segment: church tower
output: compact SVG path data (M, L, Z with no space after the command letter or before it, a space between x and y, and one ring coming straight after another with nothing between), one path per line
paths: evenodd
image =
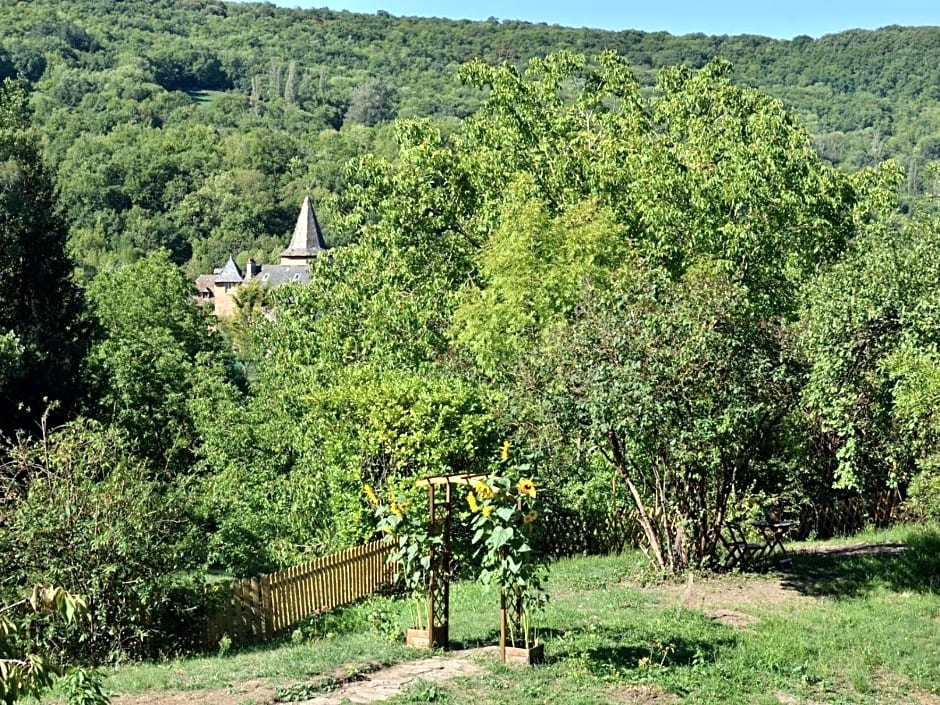
M305 196L289 245L281 254L280 265L303 265L327 249L324 239L308 196Z

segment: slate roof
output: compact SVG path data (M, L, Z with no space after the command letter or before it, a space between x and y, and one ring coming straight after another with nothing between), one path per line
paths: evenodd
M313 258L328 248L327 247L308 196L305 196L290 243L287 248L281 253L281 257L292 258Z
M259 273L254 278L261 282L264 286L273 288L287 283L296 282L307 284L310 280L310 273L307 267L302 265L267 265L262 265Z
M216 284L239 284L243 282L243 277L242 273L231 256L230 257L220 273L216 276L214 280Z
M312 259L326 251L327 247L308 196L305 196L290 244L281 254L281 264L252 265L252 260L247 264L253 271L243 274L231 255L223 268L214 269L212 274L199 275L195 282L200 295L194 298L201 299L214 298L215 286L224 285L227 292L231 287L228 285L238 285L255 280L268 289L291 283L310 284L310 272L308 265ZM217 308L220 301L216 300Z

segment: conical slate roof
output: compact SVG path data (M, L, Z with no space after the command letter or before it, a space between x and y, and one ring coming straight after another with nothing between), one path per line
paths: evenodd
M287 249L281 253L281 258L290 258L303 259L315 257L327 248L308 195L304 199L291 241Z
M221 272L215 278L215 284L239 284L243 282L243 276L231 255Z

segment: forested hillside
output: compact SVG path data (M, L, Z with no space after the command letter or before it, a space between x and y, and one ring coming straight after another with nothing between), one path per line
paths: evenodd
M344 206L345 160L365 152L394 153L391 118L461 118L474 112L484 94L457 81L456 67L473 58L524 65L527 60L562 48L594 56L609 48L626 57L641 84L652 89L657 69L679 63L698 68L717 55L733 62L735 83L757 87L783 100L807 125L824 160L851 171L895 156L906 170L905 202L927 188L926 165L940 155L940 28L893 28L783 41L753 36L719 37L612 32L513 22L468 22L279 8L258 3L38 0L0 6L0 77L16 73L35 85L33 103L69 214L72 252L89 275L108 262L129 261L156 247L167 247L191 275L221 264L229 253L268 259L280 246L303 194L311 191L334 242L346 242L352 232L332 223Z

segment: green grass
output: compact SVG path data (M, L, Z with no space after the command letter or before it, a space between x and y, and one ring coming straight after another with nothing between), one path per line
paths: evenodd
M403 645L403 630L399 633L397 626L404 616L401 603L383 598L334 612L314 634L289 634L273 644L264 644L214 656L179 659L153 664L126 664L115 669L107 678L107 688L113 693L134 693L153 690L199 690L227 688L248 680L265 679L278 686L326 675L333 675L338 671L349 673L366 671L414 657L414 651ZM394 617L393 634L387 637L368 620L376 614Z
M522 671L487 662L485 675L432 684L420 682L391 702L562 703L569 705L632 701L638 694L672 694L679 703L922 703L940 695L940 531L902 527L841 542L907 545L906 552L797 554L791 573L754 576L692 577L693 584L651 584L641 555L575 559L554 564L549 583L551 600L541 625L548 663ZM138 692L143 690L224 688L255 678L282 685L346 671L366 670L415 655L398 644L408 611L403 603L382 597L331 615L324 623L314 625L299 641L212 657L124 667L111 674L106 685L113 692ZM457 584L451 591L451 639L462 648L495 643L498 635L496 597L471 584ZM747 620L745 626L729 626L706 615L714 604ZM687 598L698 588L708 593L706 603Z

